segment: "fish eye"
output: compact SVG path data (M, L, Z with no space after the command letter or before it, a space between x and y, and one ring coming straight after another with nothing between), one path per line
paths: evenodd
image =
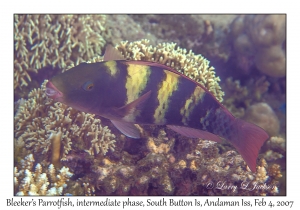
M83 86L82 86L85 91L91 91L94 87L94 86L93 82L89 81L85 82Z

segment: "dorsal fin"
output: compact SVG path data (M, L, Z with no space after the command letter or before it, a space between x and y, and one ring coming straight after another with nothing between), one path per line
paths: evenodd
M158 63L149 61L132 60L130 61L125 61L125 63L130 64L143 65L150 66L154 66L169 70L175 73L180 74L179 72L170 67L163 64Z
M124 56L116 49L111 45L109 45L111 44L107 45L104 56L104 61L115 60L125 60Z

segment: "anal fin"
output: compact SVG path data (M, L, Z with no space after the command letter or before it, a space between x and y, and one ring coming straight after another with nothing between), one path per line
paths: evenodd
M140 132L136 126L132 123L121 121L115 120L111 120L111 121L118 130L126 136L132 138L136 138L136 139L140 138Z
M192 128L181 126L171 125L167 125L167 127L180 134L187 137L192 138L198 138L207 140L211 140L217 142L222 142L221 138L218 136L209 132Z

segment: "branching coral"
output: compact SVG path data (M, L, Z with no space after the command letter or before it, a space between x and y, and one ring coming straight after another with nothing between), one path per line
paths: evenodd
M220 80L215 74L214 68L209 66L209 61L200 55L196 55L191 51L187 52L186 50L179 47L176 47L176 43L165 43L159 44L154 47L149 44L149 40L143 39L144 40L129 43L128 41L121 42L121 43L115 47L124 55L126 59L135 60L151 61L160 63L171 67L203 85L221 102L224 94L218 84Z
M30 151L42 155L47 155L52 157L53 164L57 164L58 160L66 160L66 157L70 150L75 147L85 151L87 149L92 156L94 154L93 150L95 149L95 155L99 153L105 155L109 149L113 150L114 147L115 137L107 127L102 127L99 119L94 118L94 115L76 111L76 110L63 104L48 99L45 93L45 86L47 81L42 84L42 89L35 89L29 93L28 98L25 102L19 105L15 117L15 137L16 147L20 147L24 145ZM16 151L21 151L21 149L16 149Z
M233 43L233 47L240 60L244 60L240 58L253 59L256 66L261 72L267 75L274 77L282 77L286 75L286 70L285 65L286 61L285 50L285 45L286 37L285 33L286 15L278 15L272 14L270 15L242 15L236 18L233 22L231 28L231 38Z
M110 133L110 131L107 126L103 127L100 124L99 128L97 125L93 124L92 127L93 132L89 132L88 131L87 136L91 136L93 138L91 142L91 146L89 150L85 150L91 155L94 155L94 149L97 155L98 154L101 152L102 154L106 154L109 149L112 149L110 150L114 151L114 146L115 140L111 140L116 137L115 136L115 135Z
M83 61L88 60L97 54L101 54L105 41L102 36L105 30L104 26L106 19L106 15L14 15L14 43L15 47L14 58L14 88L22 88L22 86L27 86L31 79L28 73L29 71L37 73L37 71L46 66L58 67L63 69L72 64L78 64Z
M26 159L21 161L21 168L19 171L17 167L14 168L14 182L16 195L62 195L63 191L66 187L70 177L73 175L69 170L69 168L63 167L60 169L58 175L52 163L49 165L48 170L44 170L40 163L36 164L34 172L33 169L34 158L32 154L30 154L24 158Z

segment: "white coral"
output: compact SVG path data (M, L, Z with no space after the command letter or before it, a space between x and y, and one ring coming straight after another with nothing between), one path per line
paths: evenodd
M66 166L61 168L58 175L55 174L55 170L52 164L48 167L47 173L42 173L43 169L40 163L37 164L34 173L31 166L31 168L27 167L32 164L31 160L34 160L33 155L31 154L26 156L25 160L21 161L22 163L22 168L19 172L16 166L14 172L14 179L16 190L17 191L16 195L62 195L64 189L67 185L66 183L73 174L69 170ZM18 178L23 180L19 185ZM50 177L51 182L48 181L48 177ZM50 184L52 188L48 189L48 187Z

